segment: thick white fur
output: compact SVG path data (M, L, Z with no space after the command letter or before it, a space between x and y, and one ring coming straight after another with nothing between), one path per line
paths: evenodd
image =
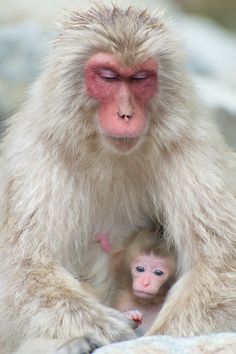
M23 341L39 337L68 339L88 332L98 334L104 342L122 339L132 335L121 316L100 304L83 284L83 279L100 288L105 284L109 287L106 257L92 241L97 232L110 231L112 245L119 247L127 234L159 220L164 223L171 243L175 244L178 254L179 278L149 334L191 335L236 329L236 287L235 270L236 202L233 186L234 157L225 144L216 127L199 105L186 71L180 43L158 14L154 15L131 8L127 11L114 7L97 6L88 12L73 12L55 42L43 74L35 84L22 110L12 118L2 144L0 191L1 229L0 276L0 335L4 354L13 352ZM83 81L83 72L86 61L94 54L103 51L112 53L127 64L155 56L159 65L159 90L147 110L149 125L138 145L129 153L120 155L105 143L97 125L97 103L88 97Z

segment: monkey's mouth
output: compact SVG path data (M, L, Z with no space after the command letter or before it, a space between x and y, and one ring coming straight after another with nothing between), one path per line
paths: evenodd
M125 137L127 136L121 137L105 136L108 143L114 147L115 147L115 149L121 152L127 152L133 149L138 142L140 137Z
M134 294L137 299L145 300L152 299L155 295L154 293L146 291L142 291L134 290Z

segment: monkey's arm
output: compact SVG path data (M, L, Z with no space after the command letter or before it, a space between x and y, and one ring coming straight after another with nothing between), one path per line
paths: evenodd
M74 263L81 256L80 252L84 251L83 234L80 225L76 223L74 211L75 206L71 197L72 181L68 181L69 189L64 185L63 172L60 168L51 168L49 174L46 168L38 169L43 162L39 160L37 165L26 174L14 174L14 179L8 177L4 193L5 203L6 208L1 210L0 245L0 282L2 290L0 296L0 307L1 315L5 322L0 322L0 333L6 344L7 352L12 352L22 341L34 338L58 338L68 340L73 337L80 337L82 345L77 348L79 353L84 347L85 341L89 347L94 345L94 341L102 344L129 338L134 336L130 323L126 316L118 311L102 305L83 286L79 280L74 278L69 271L72 258ZM71 237L73 234L78 243L76 251ZM32 181L36 174L38 181ZM81 215L84 222L87 220L85 216ZM64 176L69 179L64 170ZM75 198L77 203L80 198ZM47 161L51 161L49 155ZM79 266L77 266L79 276ZM80 343L80 339L76 343Z
M86 342L87 347L96 345L99 346L114 341L131 338L133 335L129 321L124 314L100 304L95 297L83 288L82 284L63 268L47 262L41 263L33 261L27 260L24 266L18 268L14 274L8 272L9 279L4 282L8 289L7 297L1 299L1 304L5 320L6 328L9 332L7 336L8 341L13 345L14 338L27 340L27 339L39 337L46 338L64 338L65 341L73 337L77 337L82 339L77 341L79 354L83 348ZM16 322L21 324L16 332ZM14 315L15 311L18 315L17 319Z
M126 290L118 290L116 296L113 303L113 307L121 311L122 312L124 312L128 319L134 321L135 325L137 327L142 324L143 315L142 314L137 308L136 310L136 305L132 299L131 294Z
M122 289L118 289L120 290L117 290L115 297L112 302L112 306L117 309L123 312L126 311L132 310L135 306L135 304L132 299L131 295L128 290Z
M202 151L200 142L196 150L189 148L183 157L180 152L170 163L164 172L165 187L163 201L163 207L167 230L171 241L175 244L177 250L179 270L179 279L172 289L154 324L147 334L194 335L211 332L236 330L235 303L236 284L235 269L236 201L234 197L226 164L227 156L221 155L208 141Z

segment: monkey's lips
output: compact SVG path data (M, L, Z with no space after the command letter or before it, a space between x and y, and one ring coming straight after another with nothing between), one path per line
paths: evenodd
M154 298L156 294L156 293L145 291L134 290L134 294L137 299L145 300L149 300Z
M121 137L117 137L105 135L106 139L110 145L112 145L117 150L121 152L127 152L133 149L134 147L138 142L140 138L139 136L132 137L126 136Z

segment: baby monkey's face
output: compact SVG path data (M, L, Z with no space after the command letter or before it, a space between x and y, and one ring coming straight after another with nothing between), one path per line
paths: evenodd
M169 259L152 254L141 254L135 258L131 264L131 272L133 283L133 292L136 298L140 300L146 301L150 301L154 299L158 293L159 289L167 282L170 277L171 273L171 269Z

